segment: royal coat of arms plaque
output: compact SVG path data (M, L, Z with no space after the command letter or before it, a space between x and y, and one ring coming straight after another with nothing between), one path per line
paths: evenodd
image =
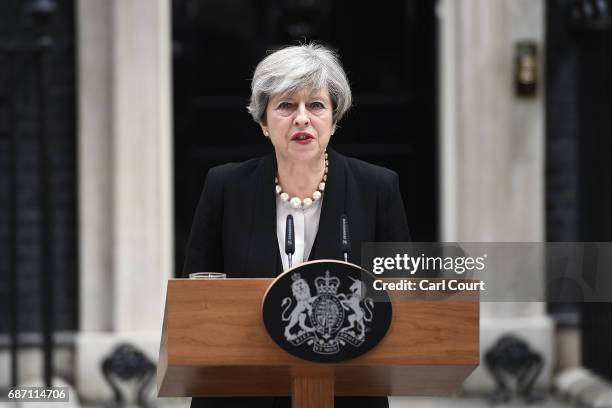
M369 292L374 290L372 284L376 278L368 272L353 264L331 260L320 260L305 263L282 274L271 284L264 298L262 310L264 323L269 334L278 345L291 354L306 360L317 362L339 362L356 357L372 349L385 335L391 323L392 315L392 305L387 293L377 290L375 296Z

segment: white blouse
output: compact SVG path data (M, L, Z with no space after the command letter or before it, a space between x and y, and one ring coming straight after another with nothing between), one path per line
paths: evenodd
M294 209L288 203L281 200L278 194L276 198L277 226L277 238L284 271L289 270L288 261L288 257L285 251L285 241L286 219L289 214L293 215L295 238L295 251L292 257L292 268L308 260L317 234L323 198L313 202L313 205L307 208Z

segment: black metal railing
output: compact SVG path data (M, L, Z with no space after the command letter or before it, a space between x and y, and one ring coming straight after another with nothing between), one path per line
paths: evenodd
M53 39L48 28L56 8L54 0L33 0L27 2L13 14L22 17L13 21L8 33L8 40L0 45L1 70L4 81L0 107L5 113L1 131L5 139L6 153L5 175L7 196L6 205L7 210L6 285L6 307L0 307L0 312L5 311L4 316L0 316L6 324L8 335L8 348L10 355L10 384L0 384L0 387L15 387L19 385L19 375L18 354L21 347L20 341L19 264L19 226L18 219L20 214L19 199L19 169L17 164L19 136L18 121L19 88L32 80L35 85L36 132L37 158L38 163L37 186L40 207L38 217L39 232L38 236L40 252L38 260L40 308L44 380L49 387L54 373L53 365L54 299L55 270L52 260L52 248L53 242L51 222L50 183L51 166L47 131L48 127L46 99L45 94L48 88L46 67L48 54L53 45ZM35 65L35 70L24 69Z

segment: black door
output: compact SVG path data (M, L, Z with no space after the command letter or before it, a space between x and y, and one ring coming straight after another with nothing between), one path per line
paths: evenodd
M314 40L337 49L352 86L355 104L332 139L331 145L340 152L398 171L412 235L415 240L430 241L436 239L438 226L437 208L436 47L435 3L414 0L386 1L378 6L370 2L282 0L274 1L211 1L173 0L174 79L175 191L176 269L180 271L192 218L208 168L225 162L246 160L272 151L272 147L246 111L253 69L269 50L285 45Z

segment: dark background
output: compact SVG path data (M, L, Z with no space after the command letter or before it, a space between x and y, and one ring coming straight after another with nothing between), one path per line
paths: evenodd
M0 333L8 332L10 295L18 297L17 329L21 332L39 332L42 324L43 296L42 275L53 272L54 290L53 296L54 324L56 330L76 330L78 323L77 177L76 162L76 75L74 0L58 0L55 15L48 28L53 41L44 63L46 72L44 80L39 75L36 53L33 49L38 34L28 13L28 2L20 0L1 0L0 5ZM46 128L48 167L41 168L39 134L41 128L39 104L40 96L45 100L47 124ZM9 272L13 261L18 291L10 291ZM44 240L43 211L46 207L50 238ZM47 182L49 200L46 205L41 193L41 182ZM47 264L43 262L43 248L45 244L51 253ZM11 205L15 205L15 212L11 215ZM15 228L10 228L12 216Z
M188 234L207 170L214 165L257 157L272 151L271 145L246 110L250 94L250 79L257 63L270 51L280 46L315 40L337 49L351 84L354 97L354 108L340 123L340 128L333 137L330 146L342 153L398 171L412 235L415 240L428 241L437 239L438 221L437 197L436 30L433 2L387 0L384 7L373 7L371 3L342 1L207 1L175 0L173 4L174 78L176 271L180 273Z
M547 36L546 153L546 221L548 241L612 241L612 15L612 2L608 0L597 2L590 0L548 0L547 5ZM559 325L581 326L583 364L612 381L612 303L553 304L548 306Z

